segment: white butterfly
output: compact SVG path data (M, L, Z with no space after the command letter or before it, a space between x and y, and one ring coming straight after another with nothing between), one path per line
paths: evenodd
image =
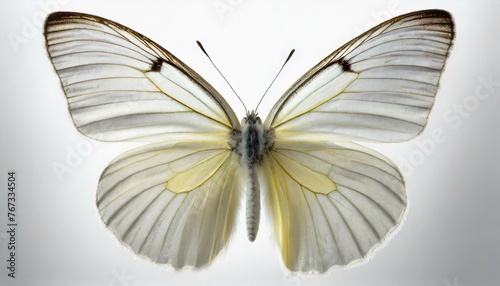
M146 141L151 143L120 155L102 172L97 191L97 204L103 221L116 236L138 254L158 263L166 263L177 269L189 266L197 268L209 264L227 244L234 228L237 209L246 185L248 238L253 242L258 232L260 207L260 190L264 190L266 202L273 219L275 235L285 265L290 271L322 273L335 266L344 266L364 259L399 227L407 205L404 180L394 164L382 155L351 141L400 142L412 139L423 130L434 101L442 71L454 37L453 20L447 11L427 10L406 14L386 21L345 44L307 72L277 102L263 123L254 111L248 112L240 124L235 114L223 97L199 75L159 45L142 35L115 22L91 15L60 11L50 15L44 25L47 49L66 95L74 124L82 134L101 141Z

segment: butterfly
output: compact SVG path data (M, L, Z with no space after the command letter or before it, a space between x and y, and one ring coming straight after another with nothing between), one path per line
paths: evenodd
M72 120L79 132L93 139L110 142L144 141L149 143L118 156L103 171L98 184L96 202L102 220L118 239L139 255L161 264L168 264L178 270L185 267L198 268L210 264L227 244L233 232L240 202L246 195L246 221L248 239L253 242L258 232L261 204L261 191L274 226L274 233L284 264L289 271L301 273L322 273L334 267L340 267L363 261L401 226L407 204L404 180L394 163L382 155L354 142L403 142L413 138L423 131L434 102L441 75L454 38L454 25L450 13L440 10L424 10L401 15L380 24L341 46L298 79L280 98L263 121L255 111L249 111L240 122L226 100L198 74L165 49L140 33L117 23L97 16L71 12L57 12L49 15L45 24L46 47L67 99Z

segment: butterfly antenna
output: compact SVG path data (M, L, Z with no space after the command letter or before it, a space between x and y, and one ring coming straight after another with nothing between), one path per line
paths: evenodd
M202 42L197 41L196 42L202 51L207 57L218 72L226 82L245 108L245 113L248 113L248 111L244 103L229 82L222 73L217 67L211 58L206 51L201 43Z
M270 84L260 99L255 109L256 110L257 110L261 102L267 93L270 88L273 84L283 69L286 64L290 59L294 53L295 51L295 49L292 49L287 58L278 72L275 77Z

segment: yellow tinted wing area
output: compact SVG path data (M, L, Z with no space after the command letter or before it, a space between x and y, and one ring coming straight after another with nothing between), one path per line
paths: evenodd
M102 220L118 239L138 254L155 262L170 265L177 269L188 267L201 267L210 263L226 245L234 228L237 207L241 198L240 181L236 156L224 142L195 141L182 143L163 142L140 147L117 157L104 171L99 182L97 194L97 204Z
M260 175L268 194L268 206L274 222L275 234L285 266L293 272L307 272L322 273L333 267L342 267L365 259L386 239L397 230L402 221L406 207L406 194L403 180L395 165L378 153L353 143L345 142L340 143L295 141L281 142L275 144L275 150L264 161Z
M290 179L294 180L299 185L312 192L323 194L327 194L338 189L335 184L328 176L329 171L327 165L325 170L318 170L318 168L312 169L309 163L313 164L316 162L304 161L300 162L300 158L294 157L291 151L285 150L272 152L271 156L275 157L273 161L277 163ZM287 153L292 156L286 156Z

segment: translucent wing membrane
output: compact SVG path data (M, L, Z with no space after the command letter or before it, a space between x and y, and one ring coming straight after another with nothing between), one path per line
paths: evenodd
M410 13L384 22L349 42L334 52L314 67L295 83L281 98L272 110L266 121L267 126L275 129L276 138L302 139L321 138L362 140L384 142L399 142L413 138L423 130L430 110L433 105L441 74L454 36L453 23L448 12L437 10L429 10Z
M274 151L270 153L262 168L261 179L269 192L268 205L273 216L276 238L281 250L285 267L294 272L317 272L322 273L335 266L344 266L363 259L394 231L401 222L406 206L406 194L403 180L397 169L390 161L374 151L352 143L288 141L289 142L276 142ZM304 173L314 173L309 181L300 179Z
M219 136L228 139L228 131L234 128L239 129L239 123L233 111L219 93L196 73L163 48L144 36L118 23L95 16L79 13L60 12L49 15L45 25L45 33L47 49L55 69L59 76L69 104L69 109L75 125L80 132L92 138L107 141L130 141L188 140Z
M240 187L236 167L237 161L234 154L222 143L205 141L178 144L168 143L157 143L138 148L120 156L111 163L102 174L97 193L97 203L102 219L120 240L137 253L159 263L167 263L176 268L182 268L186 266L200 267L209 264L227 243L234 226L237 207L240 200Z

